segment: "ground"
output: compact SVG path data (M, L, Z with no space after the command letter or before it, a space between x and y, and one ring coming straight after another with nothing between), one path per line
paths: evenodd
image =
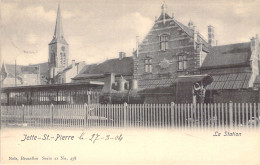
M1 164L93 164L190 164L237 164L248 164L252 165L256 164L260 164L260 130L246 131L243 130L235 131L235 133L241 133L241 136L223 136L226 130L208 130L204 131L167 129L95 129L69 128L32 128L21 127L17 128L1 128ZM221 132L221 136L213 136L216 131ZM39 160L20 160L23 159L37 159ZM59 160L54 160L56 158Z

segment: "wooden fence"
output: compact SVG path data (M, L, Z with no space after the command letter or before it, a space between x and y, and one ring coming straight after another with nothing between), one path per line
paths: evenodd
M63 105L50 105L2 106L1 109L1 120L3 125L16 125L40 127L108 127L123 127L168 128L231 128L252 127L257 128L259 124L260 110L260 103L226 103L204 104L128 104L124 104L99 104Z

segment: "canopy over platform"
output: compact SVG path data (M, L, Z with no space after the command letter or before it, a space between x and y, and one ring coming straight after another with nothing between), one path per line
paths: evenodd
M206 74L204 75L189 75L181 76L177 77L177 78L174 82L174 84L187 83L191 83L193 84L197 82L201 82L204 87L212 83L213 82L213 78L210 75Z

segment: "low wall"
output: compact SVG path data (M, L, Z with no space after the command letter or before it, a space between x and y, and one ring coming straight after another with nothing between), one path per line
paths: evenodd
M259 90L217 90L219 91L215 91L215 93L213 97L213 102L216 103L224 103L232 101L232 102L243 103L247 103L252 102L250 103L256 102L260 102L260 97Z

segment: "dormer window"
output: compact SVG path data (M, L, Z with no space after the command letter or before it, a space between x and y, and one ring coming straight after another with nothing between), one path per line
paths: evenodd
M160 50L164 51L168 49L168 42L169 36L165 34L164 34L160 36Z

